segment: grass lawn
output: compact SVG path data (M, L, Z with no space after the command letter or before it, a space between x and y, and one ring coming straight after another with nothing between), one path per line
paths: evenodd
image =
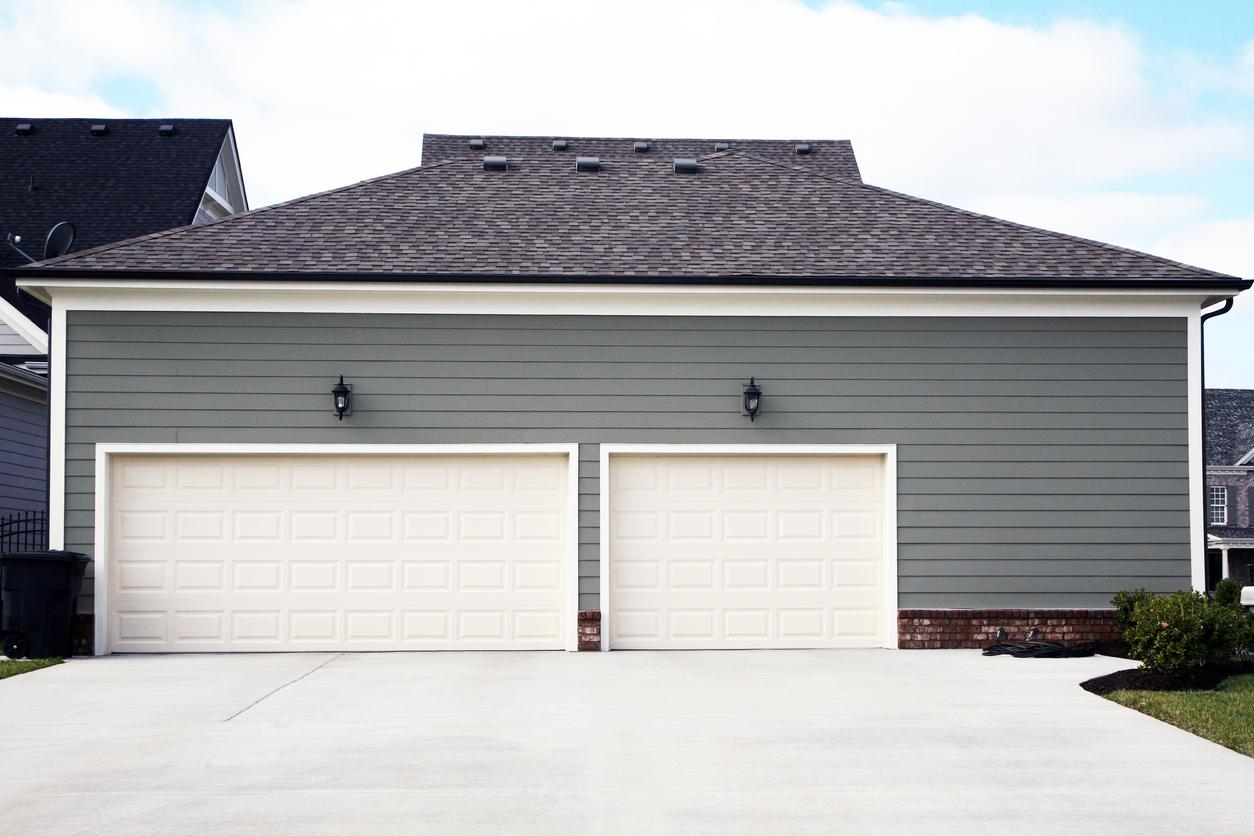
M0 679L6 678L63 663L60 658L51 659L25 660L0 660Z
M1228 678L1214 691L1191 691L1169 692L1124 690L1110 693L1108 698L1248 756L1254 757L1254 674Z

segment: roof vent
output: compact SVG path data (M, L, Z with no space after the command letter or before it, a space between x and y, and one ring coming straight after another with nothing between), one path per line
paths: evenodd
M31 123L18 123L15 128L15 133L18 135L29 135L32 131L32 127Z
M483 150L485 147L485 140L481 138L477 138L469 140L469 147L473 150Z
M483 159L483 171L508 171L508 166L507 157L503 156L485 156Z
M807 143L799 143L795 145L795 153L798 155L805 155L811 153L811 146Z
M168 123L159 125L159 134L162 136L172 136L176 131L176 125Z
M644 141L637 141L633 143L633 148L636 153L646 153L649 149L649 143Z
M599 158L591 157L576 157L576 172L596 172L601 170L601 164Z
M725 142L716 142L714 145L714 152L721 152L729 150L729 143Z
M701 168L696 159L677 158L673 160L674 173L695 173L700 172Z
M94 136L104 136L108 131L108 126L104 124L93 124L90 128L90 133Z
M552 141L552 149L555 151L563 151L567 150L568 146L567 140L560 139Z

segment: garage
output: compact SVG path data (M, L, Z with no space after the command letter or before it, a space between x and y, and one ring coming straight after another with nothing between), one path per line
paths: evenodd
M602 639L609 649L895 647L896 580L892 451L870 449L825 453L811 446L730 453L707 447L682 452L626 445L603 450L602 461L609 483L601 495L608 528L602 549L604 605L608 623Z
M97 640L110 652L512 649L565 649L573 643L574 500L570 450L510 451L336 452L314 446L301 452L231 453L185 451L101 451L97 467L108 471L99 503L108 509L106 530L99 534L107 559L97 562Z

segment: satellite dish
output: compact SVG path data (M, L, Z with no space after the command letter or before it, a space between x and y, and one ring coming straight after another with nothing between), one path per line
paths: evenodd
M48 259L57 257L66 254L72 246L76 233L73 223L63 221L56 224L49 232L45 241L43 258Z

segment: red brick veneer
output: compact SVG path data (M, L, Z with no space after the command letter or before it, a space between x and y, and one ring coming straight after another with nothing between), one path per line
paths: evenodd
M1032 627L1039 627L1038 639L1057 640L1072 642L1116 641L1122 638L1116 626L1114 611L1105 609L984 609L978 610L912 609L898 611L899 648L908 649L943 648L979 648L995 642L998 627L1006 628L1010 640L1023 639Z
M578 651L599 651L601 647L601 615L600 611L583 610L578 613Z

